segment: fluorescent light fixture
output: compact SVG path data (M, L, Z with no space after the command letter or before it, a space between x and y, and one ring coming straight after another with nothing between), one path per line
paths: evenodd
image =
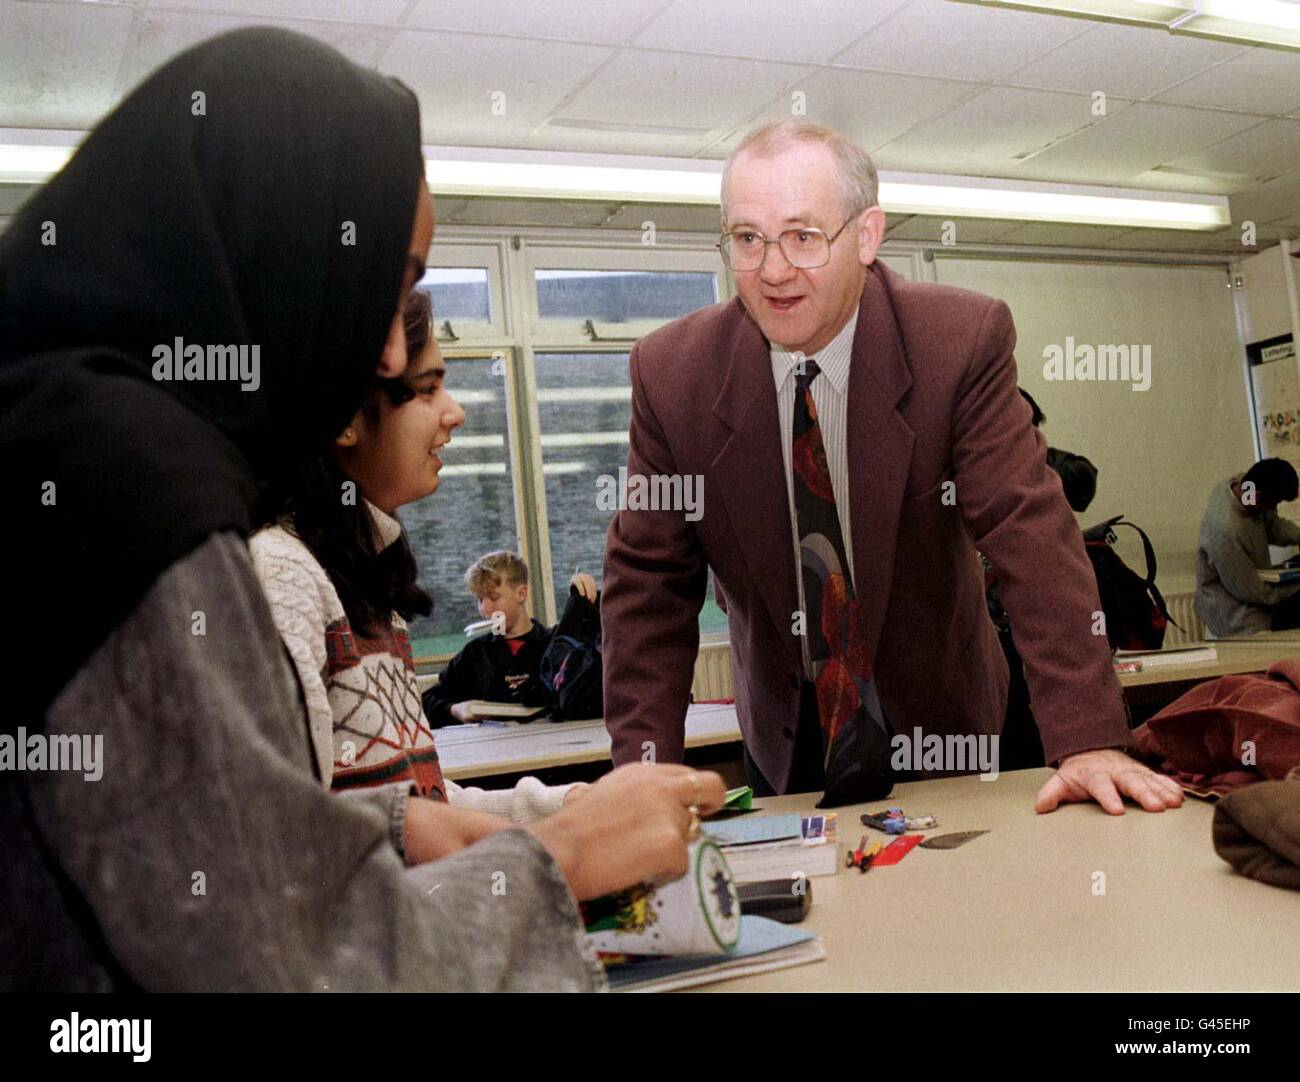
M718 205L720 197L721 163L716 161L607 155L441 147L425 147L426 173L432 192L451 195L493 195L503 197L622 201L685 204Z
M955 0L959 2L1160 27L1175 33L1300 50L1300 6L1281 0L1183 0L1179 2L1150 2L1146 0Z
M1081 17L1167 28L1171 22L1187 14L1191 2L1153 2L1149 0L957 0L957 2Z
M1175 33L1295 49L1300 49L1300 6L1273 0L1194 0L1188 13L1169 28Z
M1201 231L1219 230L1231 223L1227 197L1220 196L1000 180L886 173L881 175L879 203L888 212L947 217L967 217Z
M426 147L426 171L432 191L439 194L710 205L719 205L722 162L691 159L651 158L439 147ZM935 175L883 173L880 185L880 204L888 213L897 213L1190 230L1216 230L1231 223L1226 197Z
M54 130L26 129L0 129L0 183L41 184L65 165L85 133Z
M444 195L586 201L604 201L719 206L722 161L439 146L424 147L427 180L432 191ZM1187 230L1217 230L1231 223L1227 198L1220 196L942 175L881 173L880 204L887 213ZM0 182L41 184L65 163L84 133L0 129Z

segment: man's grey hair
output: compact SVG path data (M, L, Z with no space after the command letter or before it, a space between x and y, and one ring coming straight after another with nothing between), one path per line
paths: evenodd
M726 158L722 178L722 220L725 229L727 218L727 183L736 160L743 155L768 156L796 142L814 142L826 145L836 164L845 217L855 215L877 204L878 195L878 176L876 168L866 151L830 127L802 120L781 120L767 123L748 132Z

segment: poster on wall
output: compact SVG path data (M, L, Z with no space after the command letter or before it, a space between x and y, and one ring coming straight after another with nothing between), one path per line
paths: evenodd
M1248 344L1247 353L1251 376L1251 385L1261 457L1276 457L1285 459L1300 469L1300 372L1297 368L1295 345L1291 334Z

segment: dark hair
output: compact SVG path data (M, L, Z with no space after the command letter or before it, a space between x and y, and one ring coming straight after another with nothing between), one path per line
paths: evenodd
M382 551L377 548L372 517L353 485L351 500L344 500L345 486L353 484L338 464L329 446L301 463L279 521L303 542L327 572L355 632L370 638L388 628L395 612L406 620L433 612L432 598L417 583L418 569L405 532ZM403 308L403 317L409 364L429 345L431 306L427 293L414 289ZM376 381L362 406L363 415L377 423L379 415L379 394L386 394L396 407L414 396L401 378Z
M1288 462L1279 458L1267 458L1259 461L1249 468L1242 479L1242 483L1253 483L1258 503L1275 504L1295 500L1300 489L1300 480L1294 467Z
M1022 397L1029 405L1032 411L1032 416L1031 422L1034 428L1040 427L1045 421L1046 417L1036 401L1029 393L1022 388L1018 388L1019 393Z

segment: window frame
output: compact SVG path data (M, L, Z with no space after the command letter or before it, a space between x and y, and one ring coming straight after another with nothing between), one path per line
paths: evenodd
M436 241L431 247L426 269L484 269L487 273L491 319L487 321L443 318L434 308L435 335L442 349L470 347L487 343L498 343L510 337L510 326L502 271L504 242L498 239L489 243L449 242L440 244ZM455 337L446 334L447 323Z

